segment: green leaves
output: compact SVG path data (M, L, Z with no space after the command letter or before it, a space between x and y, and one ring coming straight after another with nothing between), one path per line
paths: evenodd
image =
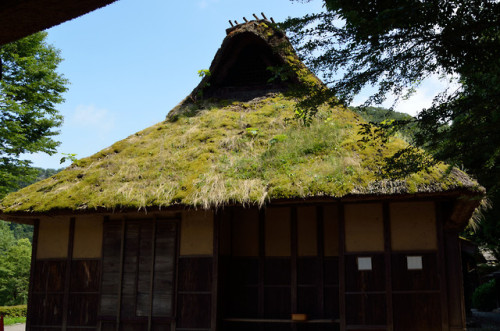
M7 305L26 304L28 295L28 288L31 258L31 242L26 238L16 240L7 223L0 220L0 306Z
M62 117L55 107L64 101L62 94L67 90L68 81L60 74L56 72L57 66L62 60L57 49L45 43L47 32L40 32L15 42L3 46L0 50L0 56L3 67L3 78L0 82L0 198L6 193L17 188L17 183L22 180L30 180L34 173L29 170L29 161L19 160L20 154L27 153L44 152L50 154L55 153L58 142L52 138L59 133L54 129L62 124Z
M330 90L341 102L348 104L366 87L376 89L363 105L380 104L390 95L403 99L417 87L419 83L431 75L450 76L458 77L460 85L456 91L444 91L435 98L432 106L421 111L409 133L415 146L422 147L436 159L461 166L477 177L492 195L492 200L500 203L500 85L500 2L493 0L413 0L365 1L325 0L325 12L287 19L282 25L289 33L290 38L305 61L315 72L320 73ZM400 177L411 171L420 171L433 162L416 147L408 147L386 160L384 171L387 175ZM493 250L500 256L500 231L490 231L500 228L499 212L491 211L486 216L483 227L489 229L481 234L480 243L494 246ZM365 144L371 139L386 140L391 130L389 126L365 124L363 130ZM310 107L305 107L302 117L306 119Z

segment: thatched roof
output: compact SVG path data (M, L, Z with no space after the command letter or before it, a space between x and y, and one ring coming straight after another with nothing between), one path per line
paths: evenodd
M2 0L0 4L0 45L8 43L42 30L44 30L87 13L116 1L117 0L13 0Z
M165 121L134 134L87 158L80 160L58 174L9 195L1 203L0 208L5 215L46 213L61 210L80 211L140 208L155 209L176 206L194 206L208 208L230 204L259 205L278 200L319 198L324 199L378 197L395 197L405 195L443 196L448 195L470 197L482 196L484 190L465 173L441 164L426 172L414 174L404 179L380 179L381 160L407 145L402 139L394 138L384 145L365 144L360 142L359 129L362 119L346 108L322 107L309 127L293 119L297 100L287 95L286 90L289 83L320 83L300 62L295 76L288 81L268 81L262 65L277 65L287 62L298 64L297 56L280 46L281 51L273 51L273 44L278 45L287 38L260 20L232 28L213 62L210 76L205 78L189 97L173 110ZM248 50L265 46L270 47L259 61L242 55ZM257 77L246 86L237 76L246 74ZM244 72L253 67L254 72Z

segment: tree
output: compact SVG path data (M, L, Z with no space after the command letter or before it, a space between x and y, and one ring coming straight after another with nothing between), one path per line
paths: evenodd
M56 71L58 65L62 60L58 50L46 43L47 32L39 32L20 40L3 46L0 50L0 58L2 66L2 79L0 83L0 197L19 187L19 182L31 180L37 174L30 166L30 161L20 159L21 154L25 153L44 152L50 154L54 153L59 143L52 139L58 133L55 129L62 124L62 117L54 107L65 99L61 96L67 89L68 81Z
M1 257L2 252L6 252L15 242L15 238L9 226L9 224L3 221L0 221L0 255Z
M412 92L424 78L437 74L456 79L459 86L455 91L443 91L434 101L432 106L421 111L416 118L417 128L414 143L431 152L437 159L461 166L476 177L488 189L490 197L498 206L486 214L480 231L475 234L476 241L492 247L500 258L500 222L496 216L500 211L500 94L500 2L492 0L324 0L325 8L324 12L288 19L282 26L288 30L291 40L297 47L299 53L311 68L322 75L329 88L330 93L336 95L341 103L347 104L366 86L376 86L376 92L368 98L365 105L382 103L389 93L403 98Z
M14 305L27 304L29 279L31 260L31 244L29 240L25 238L18 240L5 251L0 252L0 305Z

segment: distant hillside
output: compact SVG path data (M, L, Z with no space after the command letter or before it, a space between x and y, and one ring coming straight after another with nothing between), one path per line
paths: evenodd
M14 223L8 223L11 232L16 240L22 239L23 238L27 238L32 243L33 231L33 227L29 225L20 224ZM52 169L34 168L37 172L36 178L29 182L22 182L19 184L21 188L25 187L34 183L41 180L48 178L64 169L63 168L57 169Z
M404 113L394 111L386 108L380 107L350 107L351 110L355 112L368 122L378 123L389 120L403 121L415 119L411 115ZM399 131L403 138L408 141L411 141L417 129L416 124L412 122L401 128Z

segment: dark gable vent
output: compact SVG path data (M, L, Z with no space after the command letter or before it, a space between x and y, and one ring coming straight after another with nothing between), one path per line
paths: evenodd
M254 34L247 32L234 37L231 44L227 48L209 80L209 84L203 89L203 97L222 97L228 94L234 94L239 92L260 90L279 89L285 85L278 79L272 80L273 74L268 68L283 65L283 60L277 55L273 51L269 44Z

